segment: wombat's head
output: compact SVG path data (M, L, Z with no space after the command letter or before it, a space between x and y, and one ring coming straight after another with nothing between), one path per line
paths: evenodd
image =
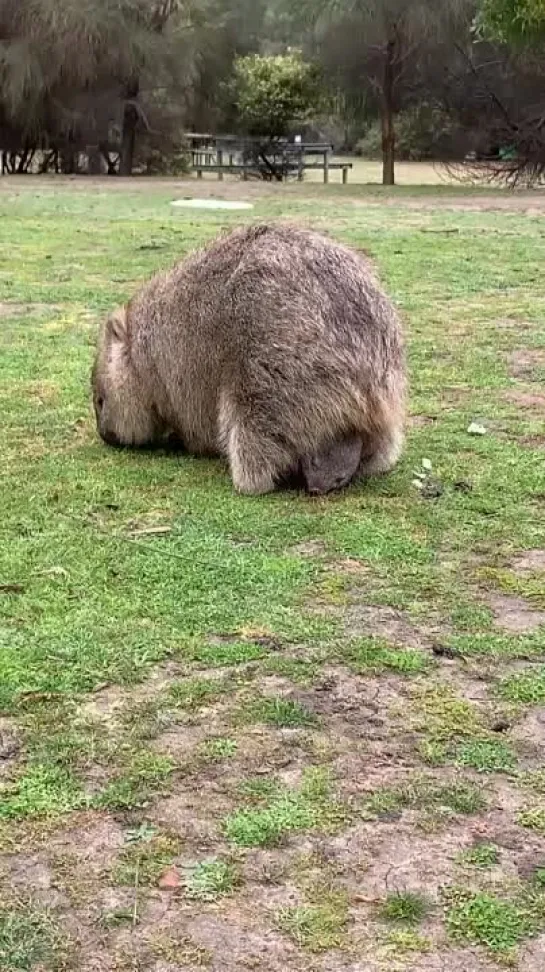
M111 314L101 327L96 357L92 373L92 383L93 401L99 434L106 443L116 446L142 446L152 442L157 435L157 423L153 407L131 361L127 308L122 308Z

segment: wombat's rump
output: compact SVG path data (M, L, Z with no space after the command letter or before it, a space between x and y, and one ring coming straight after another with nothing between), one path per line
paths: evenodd
M260 225L234 231L150 281L125 307L111 316L102 328L93 375L94 402L99 432L106 442L121 445L145 445L173 432L193 454L227 455L235 487L245 493L264 493L299 471L311 492L325 492L343 485L357 475L370 475L392 469L402 449L405 408L405 362L400 322L394 307L379 286L368 262L356 253L316 233L285 225Z

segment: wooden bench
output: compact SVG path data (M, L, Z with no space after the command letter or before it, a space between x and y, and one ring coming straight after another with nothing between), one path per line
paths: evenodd
M197 173L197 178L202 179L203 173L216 173L221 182L224 174L241 174L246 181L249 174L256 171L255 163L234 162L232 153L228 163L223 162L223 151L219 150L194 150L191 170ZM348 173L354 164L347 162L330 162L326 155L323 162L306 162L303 158L302 162L295 154L292 158L286 159L286 173L297 175L298 181L303 181L305 171L312 170L321 170L324 174L324 184L329 184L329 174L331 170L340 170L342 174L342 184L348 184Z

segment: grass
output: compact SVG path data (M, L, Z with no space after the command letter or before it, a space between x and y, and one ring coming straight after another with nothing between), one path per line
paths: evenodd
M403 892L391 893L384 901L380 907L379 912L382 919L389 922L394 922L409 925L415 925L421 923L429 912L430 905L426 897L420 893L407 891Z
M545 666L540 666L539 668L514 675L503 680L499 683L498 690L500 697L509 702L538 705L545 702Z
M496 866L499 862L499 851L497 847L493 845L485 843L479 843L460 854L458 859L461 864L481 870L487 870Z
M340 948L344 940L344 931L347 920L345 913L330 909L326 906L314 905L306 905L282 909L275 918L278 928L292 938L297 945L312 952L319 952Z
M529 935L534 931L535 926L531 916L523 907L514 902L502 899L489 893L468 893L464 891L453 894L453 900L447 911L447 928L453 939L484 946L494 953L509 955Z
M360 163L352 185L264 187L225 180L173 186L158 182L3 180L0 189L0 383L2 466L0 517L0 825L7 860L0 875L0 969L61 969L67 952L59 928L81 928L81 940L110 967L148 967L159 961L194 965L277 961L268 953L273 927L292 939L294 966L311 961L296 950L358 949L361 927L370 966L428 949L431 964L450 965L444 930L455 940L483 946L517 965L516 951L539 927L543 891L536 878L518 895L504 854L487 844L472 846L475 834L508 832L518 824L537 838L545 832L543 773L512 726L545 701L543 628L509 631L498 597L521 598L529 611L544 611L543 571L516 569L518 555L543 547L543 425L541 404L544 301L541 282L545 251L540 193L523 213L517 196L502 196L500 210L491 191L409 184L431 170L400 169L403 184L391 191L359 183L374 176L375 166ZM109 309L130 297L138 283L239 221L237 215L173 210L171 199L196 192L252 196L255 219L296 218L370 254L406 321L412 416L404 458L393 474L320 501L290 492L252 499L235 495L224 463L165 452L112 451L98 441L89 402L89 375L98 323ZM399 840L433 841L471 850L442 859L422 896L437 901L446 868L466 884L432 919L445 927L428 941L408 919L373 924L361 832L370 829L378 857L396 860ZM172 928L155 927L142 903L172 862L187 881L169 897ZM72 864L63 879L62 908L42 909L36 869L56 888L55 854L64 848ZM293 878L290 861L311 844L316 858L303 885ZM443 494L433 499L412 482L429 464ZM510 366L514 351L529 356L529 375L517 378ZM130 948L118 937L136 922L139 932ZM510 713L506 732L494 731L502 710ZM473 421L487 427L483 437L467 434ZM68 964L77 972L86 960L75 951ZM190 924L196 941L175 937ZM20 883L30 895L18 901Z
M156 832L152 828L147 831L142 829L130 835L130 841L127 846L123 848L113 872L113 879L116 884L133 887L135 884L152 886L156 885L163 872L172 864L174 859L180 851L182 845L176 835Z
M290 789L282 786L268 785L264 780L256 791L255 786L246 791L248 798L253 802L262 800L262 806L241 807L226 819L224 827L227 840L240 847L272 847L284 843L289 835L307 831L337 829L347 818L347 808L334 799L331 793L331 785L328 777L318 770L311 770L306 773L299 789Z
M51 970L60 970L65 967L67 944L62 935L58 925L46 911L29 906L17 909L0 905L0 971L5 972L32 972L41 964Z
M386 819L400 815L404 809L413 809L438 813L446 812L469 816L482 812L486 806L486 799L481 789L468 781L462 780L444 784L438 784L431 779L421 778L398 788L385 788L377 790L366 801L363 808L365 817L371 819Z
M316 716L295 700L279 697L263 699L249 705L241 712L241 718L251 722L260 723L277 728L294 728L315 726L317 722Z
M234 866L229 862L217 859L210 859L198 863L190 870L186 879L186 895L191 899L205 902L212 901L229 894L240 884L240 879Z

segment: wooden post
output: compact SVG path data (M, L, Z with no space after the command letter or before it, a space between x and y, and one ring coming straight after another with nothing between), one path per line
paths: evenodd
M324 155L324 184L329 184L329 152L325 150Z
M298 181L303 183L304 173L304 162L303 149L301 148L299 152L298 165Z
M222 166L223 164L223 150L219 149L217 151L217 162L218 166ZM218 179L219 181L223 181L223 173L219 168L218 173Z

